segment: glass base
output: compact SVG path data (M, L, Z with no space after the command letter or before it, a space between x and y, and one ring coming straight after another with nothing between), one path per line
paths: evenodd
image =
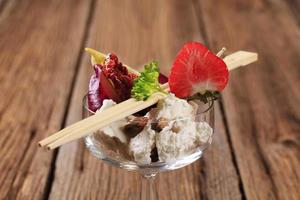
M140 199L143 200L154 200L158 199L158 195L156 187L155 182L156 173L152 173L154 174L142 174L141 181L142 181L141 188L141 195Z

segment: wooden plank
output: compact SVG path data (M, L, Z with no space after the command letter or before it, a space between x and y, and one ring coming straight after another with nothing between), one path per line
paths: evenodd
M292 0L289 0L285 1L279 1L284 4L286 3L289 8L291 12L294 15L294 19L295 17L298 23L298 26L300 26L300 18L299 14L300 6L300 2L299 0L297 1Z
M184 42L192 40L202 41L199 24L197 19L196 10L192 1L188 3L179 1L159 1L143 2L139 1L134 4L124 1L100 1L96 3L87 46L101 50L105 53L114 52L119 55L121 61L133 67L139 67L146 62L154 59L159 60L163 71L167 72L177 52ZM50 199L139 199L141 188L141 182L139 174L111 167L91 155L85 148L82 141L78 141L62 146L59 152L56 167L54 182L50 195ZM216 124L217 130L214 143L203 159L183 169L158 175L155 185L158 190L159 199L204 199L208 198L217 199L240 199L239 183L237 174L230 151L219 109L217 106L217 120ZM67 120L67 125L81 119L81 99L87 91L88 80L92 72L88 56L84 53L75 87ZM110 14L114 9L114 15Z
M0 147L0 184L0 199L42 199L44 191L47 186L47 180L51 164L53 153L37 149L37 142L62 126L62 122L66 108L73 78L76 70L77 59L80 52L85 27L89 12L90 1L60 1L56 0L50 1L29 0L25 1L10 1L3 5L0 22L0 92L1 96L0 111Z
M300 144L299 140L300 120L300 112L299 108L300 98L299 88L300 82L300 61L299 57L300 49L300 30L296 20L290 12L284 1L272 1L271 5L263 1L243 1L227 0L216 3L209 1L200 1L209 43L215 48L223 45L232 50L243 49L259 52L259 62L250 67L234 71L231 75L231 80L229 86L224 93L224 106L232 143L237 160L238 167L245 190L245 196L249 199L300 199L299 187L300 183ZM217 20L214 13L218 13Z
M235 162L234 158L231 154L231 149L226 132L226 129L219 104L219 102L216 102L215 109L215 132L214 139L212 145L208 150L207 154L204 155L204 159L200 160L200 167L201 175L200 188L203 188L204 192L201 199L244 199L243 189L240 180L237 170L235 166Z

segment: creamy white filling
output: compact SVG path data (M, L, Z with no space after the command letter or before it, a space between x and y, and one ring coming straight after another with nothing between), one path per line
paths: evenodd
M213 131L211 127L205 122L196 122L188 120L183 120L177 121L171 123L160 132L156 134L156 145L158 152L159 160L164 162L168 162L176 160L188 155L192 153L203 143L210 142ZM173 126L176 126L178 132L174 132L172 129Z
M133 155L136 162L142 164L147 164L151 163L151 157L150 159L151 151L154 147L155 141L155 131L151 129L151 127L150 125L146 125L143 130L143 131L130 140L129 149L130 153L131 151Z
M169 120L168 125L160 132L156 134L156 145L158 152L159 160L166 162L173 161L188 155L192 153L203 143L210 142L213 131L211 127L205 122L195 122L195 108L191 105L185 100L176 97L172 94L166 98L158 103L156 118L158 119L162 117Z
M170 94L169 96L162 100L158 102L157 109L157 115L156 117L157 119L162 118L170 119L183 118L188 118L193 117L194 113L194 110L192 106L185 100L177 98L174 94Z
M212 138L213 130L209 124L205 122L196 122L196 129L198 134L196 134L197 140L198 141L204 143L210 143L212 142Z
M101 129L102 132L107 135L111 137L115 137L119 138L120 141L124 143L127 143L127 139L125 135L122 130L122 129L126 123L126 120L124 119L122 119L115 122L114 122L107 126ZM105 110L117 104L112 100L107 100L106 98L103 102L103 104L100 109L96 111L96 113L100 113Z

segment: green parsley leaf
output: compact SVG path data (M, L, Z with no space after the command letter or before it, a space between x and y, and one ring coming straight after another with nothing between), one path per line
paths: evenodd
M158 62L156 61L152 61L144 66L144 70L141 74L134 82L133 87L131 91L132 97L138 100L145 100L149 97L154 93L157 92L161 92L166 93L160 86L158 79L159 74L158 67Z

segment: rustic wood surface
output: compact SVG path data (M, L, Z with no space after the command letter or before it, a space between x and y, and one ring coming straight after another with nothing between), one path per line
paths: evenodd
M139 199L142 183L139 174L111 167L96 159L85 148L81 140L65 145L53 152L41 150L37 146L37 141L65 126L81 119L81 101L87 90L87 86L92 70L89 62L89 58L83 50L86 46L98 49L104 52L115 52L125 64L138 68L151 59L159 60L162 69L166 74L179 48L187 41L195 40L205 43L215 53L224 45L230 52L241 49L259 52L259 62L248 67L231 72L229 85L215 107L216 121L216 132L213 143L201 159L189 166L179 170L159 174L155 183L159 199L300 199L300 103L300 1L273 0L267 1L257 0L253 1L225 0L214 1L202 0L177 1L173 0L159 1L78 0L74 1L0 0L0 157L0 199Z

